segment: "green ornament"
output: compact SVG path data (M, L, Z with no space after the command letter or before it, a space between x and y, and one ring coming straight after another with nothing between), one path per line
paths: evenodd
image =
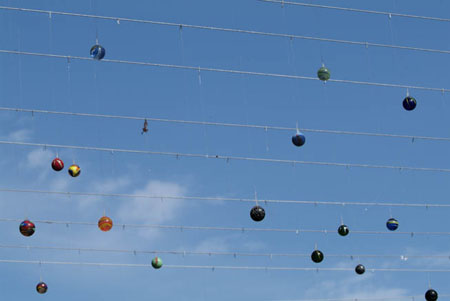
M153 268L158 269L162 267L163 263L161 259L162 258L156 257L154 258L153 258L151 263Z
M326 68L324 66L320 68L317 73L319 79L323 81L326 81L330 79L330 71Z

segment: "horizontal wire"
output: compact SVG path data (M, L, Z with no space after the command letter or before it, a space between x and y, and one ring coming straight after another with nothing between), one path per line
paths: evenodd
M36 190L24 189L0 188L0 192L23 193L46 194L52 195L77 196L90 196L107 197L130 198L138 198L164 200L184 200L215 201L222 202L222 201L255 203L256 199L244 198L200 196L180 196L158 195L129 194L107 193L83 192L61 191ZM430 208L450 208L450 204L424 203L413 203L373 202L331 201L312 201L290 200L270 199L258 198L258 202L267 204L270 203L314 205L348 206L371 206L394 207L407 207Z
M258 228L236 227L203 226L170 225L148 224L115 224L115 226L123 229L130 228L164 229L167 230L178 230L182 231L187 230L222 231L245 232L260 232L289 233L293 233L297 235L303 233L321 233L326 235L329 234L337 234L337 230L317 229L305 229L297 228L299 229L277 228ZM417 232L413 231L408 232L404 231L379 231L357 230L350 230L350 233L354 234L369 235L408 235L412 237L417 235L434 236L450 236L450 232L431 232L421 231ZM98 226L98 222L83 222L65 221L43 220L34 220L33 218L32 222L52 225L73 225ZM16 222L20 223L24 219L0 218L0 222Z
M169 152L142 150L136 150L113 148L94 147L86 146L63 145L39 143L23 142L0 140L0 144L7 145L30 146L47 148L68 149L87 150L114 153L127 153L153 155L166 156L196 158L215 159L226 160L227 163L231 160L238 161L247 161L273 163L288 164L293 164L327 166L333 166L350 168L351 167L378 169L391 169L400 170L437 172L450 173L450 169L438 168L418 167L404 166L382 165L351 163L337 163L333 162L311 161L281 159L237 156L217 155Z
M229 69L206 67L158 63L111 59L104 59L95 62L103 62L112 63L133 65L177 69L210 72L245 75L269 77L288 79L308 80L319 81L321 80L316 77L272 73L249 71ZM362 81L338 79L329 79L327 82L341 83L359 85L396 88L416 90L435 91L443 93L450 92L450 89L446 88L440 88L420 86L385 83L370 82ZM0 53L42 57L57 58L72 60L93 61L93 59L89 57L85 57L65 55L51 54L34 52L0 49Z
M414 301L417 299L422 298L424 297L423 293L422 295L411 296L407 296L385 297L366 297L362 298L356 297L349 298L351 297L341 298L319 298L297 299L282 299L270 300L273 301L355 301L376 300L382 300L403 299L412 299L412 301ZM440 294L439 292L439 298L448 297L450 297L450 295Z
M268 271L333 271L337 272L346 271L354 271L354 268L320 268L298 267L274 267L252 266L235 266L193 265L164 265L163 268L174 269L187 269L218 270L245 270ZM151 268L152 264L141 264L119 263L78 262L45 261L18 260L7 259L0 259L0 263L11 263L32 264L43 265L41 264L56 265L73 265L86 266L109 267L136 267ZM396 268L372 268L368 269L366 268L367 271L374 272L406 272L449 273L450 269L418 269Z
M446 18L435 17L416 15L399 13L391 12L380 11L360 9L344 7L340 7L324 5L307 3L296 2L281 0L259 0L257 1L264 2L276 3L284 5L291 5L307 7L327 9L334 10L347 11L354 12L371 14L384 15L390 17L397 16L395 17L400 17L418 19L436 21L446 22L450 22L450 19Z
M312 254L300 253L253 253L247 252L203 251L170 250L141 250L119 249L110 249L62 247L39 246L19 245L0 245L0 248L5 249L50 250L59 251L95 252L112 253L148 254L154 254L187 255L221 256L246 257L266 257L270 258L275 257L310 257ZM356 258L390 258L399 259L403 261L409 260L410 258L415 259L429 258L450 259L450 255L392 255L370 254L326 254L328 258L332 257L337 258L348 258L352 260Z
M113 119L117 119L134 120L171 123L198 125L218 126L227 127L248 128L268 130L289 131L296 131L298 128L277 126L228 123L218 122L200 121L182 120L162 118L115 115L101 114L55 111L36 109L28 109L8 107L0 107L0 111L4 111L23 112L35 114L35 113L70 116L87 117L93 117ZM360 132L321 129L299 128L300 131L306 132L332 134L345 135L368 136L378 137L401 138L415 140L449 141L450 141L450 138L444 137L421 136L381 133Z
M376 43L365 41L359 41L345 40L307 36L283 33L266 32L253 30L233 28L228 28L212 26L179 23L159 21L129 18L105 16L57 11L24 8L0 6L0 9L16 11L48 14L50 16L55 15L79 17L95 19L108 20L118 22L125 22L140 23L174 27L216 31L246 34L273 37L307 40L334 43L353 45L357 45L367 47L375 47L407 50L424 52L446 54L450 54L450 50L445 50L407 46ZM294 4L290 3L283 1L287 4Z

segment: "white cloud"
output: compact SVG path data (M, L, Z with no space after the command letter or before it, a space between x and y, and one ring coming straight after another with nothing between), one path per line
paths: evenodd
M52 152L47 149L45 150L38 148L40 149L35 149L28 153L27 158L27 166L33 168L43 167L47 167L50 168L52 159L53 159L54 155Z
M31 138L32 131L28 129L20 129L9 134L7 138L8 140L13 141L21 142L29 140L30 136Z

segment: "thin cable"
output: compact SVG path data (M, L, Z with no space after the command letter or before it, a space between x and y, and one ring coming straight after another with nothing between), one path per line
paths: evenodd
M108 201L112 197L123 198L127 199L132 198L140 198L153 200L178 200L201 201L215 201L222 202L226 201L233 202L243 202L254 203L256 199L242 198L201 196L181 196L159 195L126 194L108 193L81 192L61 191L36 190L22 189L0 188L0 192L23 193L46 194L52 195L75 196L85 196L108 197ZM393 207L403 207L426 208L450 208L450 204L426 203L409 203L377 202L327 201L312 201L269 199L258 198L258 202L266 204L268 203L283 204L319 205L342 206L370 206Z
M149 24L182 28L186 28L217 31L255 35L286 38L293 39L311 40L316 41L335 43L353 45L357 45L367 47L369 46L387 48L408 50L425 52L446 54L450 54L450 50L444 50L397 45L393 45L378 43L373 43L365 41L357 41L333 39L299 35L280 33L267 32L243 29L218 27L214 26L198 25L168 22L118 17L113 17L88 14L84 14L67 12L53 11L34 9L0 6L0 9L17 11L58 15L109 20L116 22L128 22ZM287 4L294 4L294 2L283 2Z
M307 3L296 2L292 2L283 0L259 0L257 1L264 2L276 3L281 4L308 7L327 9L345 11L372 14L383 15L391 17L393 16L400 17L418 19L435 21L446 22L450 22L450 19L445 18L425 16L408 14L389 12L370 10L352 8L344 7L340 7L324 5Z
M175 250L142 250L120 249L109 249L87 248L79 248L40 246L18 245L0 245L0 248L5 249L16 249L39 250L68 251L87 252L116 253L143 254L159 254L182 255L182 256L189 255L214 256L252 257L266 257L270 258L275 257L311 257L310 253L262 253L236 252L204 251L203 252L197 251ZM353 260L355 258L388 258L399 259L403 261L409 260L411 258L415 259L416 258L420 259L425 258L450 259L450 255L391 255L369 254L326 254L327 258L333 257L336 258L348 258Z
M422 295L410 296L385 297L371 297L361 298L357 297L349 298L321 298L299 299L282 299L270 300L273 301L355 301L376 300L382 300L403 299L409 299L413 301L417 299L423 298L423 293ZM450 297L450 295L439 294L439 298L444 297Z
M248 232L259 232L288 233L292 233L296 234L307 233L336 234L337 230L317 229L305 229L297 228L299 229L263 228L230 227L206 226L197 226L175 225L144 224L119 224L115 224L115 227L124 229L129 228L163 229L168 230L178 230L182 231L187 230L216 231ZM378 231L356 230L351 230L351 234L372 235L408 235L412 237L417 235L434 236L450 236L450 232L417 232L411 231L412 232L401 231ZM53 225L73 225L98 226L97 222L83 222L65 221L43 220L38 220L32 219L33 223L39 223ZM19 223L23 221L22 219L4 218L0 218L0 222L17 222Z
M238 70L207 67L192 66L169 64L146 62L133 61L113 59L104 59L95 62L113 63L133 65L176 69L191 70L198 72L200 71L247 75L279 78L305 80L319 81L321 80L315 77L283 74L259 72ZM330 79L326 82L344 83L349 84L383 87L398 88L414 90L437 91L443 93L450 92L450 89L446 88L440 88L420 86L407 85L387 83L368 82L352 80L334 79ZM90 61L94 60L92 58L66 55L50 54L34 52L30 52L11 50L0 49L0 53L23 55L42 57L48 57L75 60Z
M295 132L298 128L290 127L260 125L229 123L218 122L200 121L182 120L162 118L115 115L102 114L82 113L59 111L54 111L35 109L29 109L6 107L0 107L0 111L26 112L33 114L39 113L44 114L58 115L99 118L118 119L133 120L158 122L197 125L219 126L226 127L249 128L267 130L271 130ZM396 134L347 131L322 129L299 128L298 130L305 132L319 133L343 135L367 136L378 137L401 138L415 140L448 141L450 141L450 138L445 137L420 136Z
M228 163L230 160L241 161L266 162L266 163L295 164L311 165L344 167L348 168L353 167L379 169L391 169L398 170L440 172L450 173L450 169L406 166L380 165L367 164L349 163L322 162L320 161L306 161L282 159L267 158L247 157L220 155L197 154L187 153L166 152L160 151L135 150L112 148L93 147L85 146L61 145L40 143L20 142L0 140L0 144L7 145L11 145L28 146L48 148L85 150L98 151L112 153L127 153L153 155L166 156L171 156L176 158L183 157L194 158L217 159L224 160Z
M297 267L274 267L252 266L216 266L210 265L206 266L202 265L164 265L163 268L174 269L187 269L218 270L244 270L267 271L332 271L341 272L354 271L354 268L319 268ZM140 264L118 263L77 262L46 261L32 261L22 260L0 259L0 263L10 263L33 264L65 265L93 266L100 267L134 267L151 268L152 264ZM450 269L411 269L389 268L372 268L366 270L373 272L418 272L449 273Z

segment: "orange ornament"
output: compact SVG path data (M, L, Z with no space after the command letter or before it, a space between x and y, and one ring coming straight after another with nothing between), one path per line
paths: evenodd
M107 231L111 230L111 229L113 225L113 221L109 218L110 217L104 216L100 218L98 222L98 226L101 231L107 232Z

